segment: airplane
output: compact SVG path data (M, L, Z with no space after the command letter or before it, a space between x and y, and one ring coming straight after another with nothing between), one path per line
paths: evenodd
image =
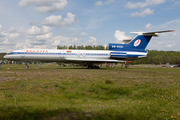
M147 53L146 48L148 44L152 37L153 36L158 37L157 33L171 32L175 30L166 30L166 31L146 32L130 32L133 34L137 34L137 36L129 42L125 44L115 43L109 43L108 48L109 46L109 50L66 50L62 49L62 50L42 49L26 49L18 50L14 51L9 54L4 56L4 60L5 59L13 61L18 61L25 62L26 64L26 68L30 68L27 64L29 62L57 62L70 63L83 64L81 65L86 66L90 69L99 69L99 66L94 65L96 64L103 63L117 63L124 62L124 63L143 58L147 57L148 51Z

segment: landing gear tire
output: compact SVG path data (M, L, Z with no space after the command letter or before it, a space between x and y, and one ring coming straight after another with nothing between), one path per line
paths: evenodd
M88 65L88 69L100 69L100 67L95 65L94 66L90 65Z
M95 69L100 69L100 67L95 65L94 68Z
M125 64L125 68L128 68L129 65L127 64Z
M92 66L90 65L88 65L88 69L92 69Z
M94 69L97 69L97 66L95 64Z

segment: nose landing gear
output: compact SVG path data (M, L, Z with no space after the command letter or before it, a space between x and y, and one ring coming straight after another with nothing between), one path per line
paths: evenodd
M25 63L26 66L25 67L27 70L29 68L28 63Z

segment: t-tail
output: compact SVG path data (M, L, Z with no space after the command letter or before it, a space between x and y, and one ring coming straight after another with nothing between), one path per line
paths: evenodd
M126 44L113 43L109 43L109 50L116 51L128 51L141 52L145 52L145 50L148 44L152 37L153 36L158 37L157 33L171 32L175 30L165 30L167 31L163 31L149 32L130 32L133 34L137 34L137 36L132 40L128 43Z

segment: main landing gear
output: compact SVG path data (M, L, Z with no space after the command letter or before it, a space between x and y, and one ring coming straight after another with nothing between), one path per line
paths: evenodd
M88 69L100 69L100 67L95 65L88 65Z

